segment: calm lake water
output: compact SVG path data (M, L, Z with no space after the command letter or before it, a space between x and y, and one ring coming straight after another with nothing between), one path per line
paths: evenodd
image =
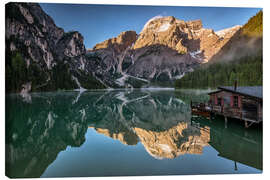
M262 173L262 131L260 127L255 127L248 129L243 128L243 124L230 120L226 127L223 119L219 117L209 120L205 118L191 115L190 108L190 101L208 101L207 92L200 91L146 90L122 91L89 91L81 93L75 92L35 93L25 97L16 94L6 96L6 174L10 177L61 177L96 176L153 175L215 174L226 173Z

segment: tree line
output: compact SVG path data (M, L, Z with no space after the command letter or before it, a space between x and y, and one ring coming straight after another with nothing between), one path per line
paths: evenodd
M262 56L249 56L240 59L234 62L221 62L213 64L199 68L194 71L187 74L182 78L176 81L175 84L176 88L215 88L219 86L233 86L235 81L238 81L238 86L251 86L262 85L262 80L263 74L262 76L263 67Z

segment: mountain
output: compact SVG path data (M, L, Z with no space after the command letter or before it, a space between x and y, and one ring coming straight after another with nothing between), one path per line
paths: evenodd
M76 89L80 90L89 89L112 88L136 88L154 86L173 86L175 80L182 78L186 74L192 72L203 64L210 64L227 56L232 56L237 53L245 55L248 52L252 52L253 45L260 41L255 40L250 42L245 40L253 36L259 37L258 33L249 34L250 31L259 32L258 27L253 25L237 26L216 32L211 29L203 28L202 20L186 21L180 20L172 16L164 17L158 16L150 19L145 25L138 35L134 30L122 32L117 36L96 44L92 49L86 50L83 36L77 31L66 32L61 28L56 26L52 18L47 15L38 4L32 3L8 3L6 6L6 31L5 35L6 49L6 92L51 91L62 89ZM241 44L246 42L251 46L247 48ZM245 38L237 39L240 34L244 34ZM231 43L235 44L232 48L228 48ZM242 52L233 52L238 49Z
M254 17L250 18L248 22L235 33L227 42L209 61L209 63L203 65L187 75L181 79L176 81L176 87L187 88L196 88L215 87L223 85L232 86L237 79L239 85L246 86L262 85L262 48L263 30L262 22L263 12L259 11ZM227 30L216 33L221 34L229 30Z
M138 36L135 31L129 31L123 32L116 37L97 44L93 49L87 51L90 58L95 59L92 67L97 77L112 87L131 87L150 86L154 83L158 83L164 85L172 85L173 81L182 77L185 73L190 72L202 63L208 62L228 41L242 26L236 26L225 31L219 35L215 33L212 29L204 29L201 20L187 21L187 22L177 19L171 15L167 17L154 17L147 22Z
M207 62L233 35L235 32L239 30L240 26L236 26L232 28L228 31L224 32L224 36L220 36L211 29L204 29L201 20L187 21L187 22L177 19L172 16L166 17L157 17L153 18L147 22L134 46L134 50L135 49L157 44L167 46L175 50L181 54L189 54L194 58L202 61Z
M68 32L64 32L63 29L56 26L52 18L45 13L37 3L7 3L6 8L5 40L6 42L6 92L19 92L23 89L25 91L42 91L62 89L79 89L83 87L88 89L95 88L104 88L104 85L95 78L91 71L87 69L88 64L85 57L86 50L83 41L82 35L78 31Z

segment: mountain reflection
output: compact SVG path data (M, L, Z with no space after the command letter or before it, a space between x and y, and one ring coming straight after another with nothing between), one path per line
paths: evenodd
M189 105L174 96L174 92L163 92L161 95L160 92L146 92L138 92L134 93L126 92L110 93L102 97L96 105L97 107L101 106L102 107L110 101L115 99L117 102L114 103L110 102L111 106L106 107L107 112L104 112L104 116L96 122L93 122L90 127L95 128L97 132L121 141L124 144L132 145L136 144L140 141L150 155L158 159L167 158L174 158L182 154L190 153L191 154L198 154L202 153L202 147L206 145L209 140L209 132L208 134L190 125L190 114ZM115 97L113 98L109 98L105 96Z
M25 101L20 96L14 95L8 96L6 99L6 174L12 177L40 177L49 164L55 160L59 152L65 150L67 146L78 147L82 145L85 140L84 136L87 130L87 122L84 113L84 109L79 106L73 106L71 103L71 99L75 94L52 94L49 93L45 94L33 94L31 103Z
M211 145L225 157L261 169L261 162L249 163L254 160L250 156L248 162L234 158L245 149L234 149L234 151L228 151L230 145L228 141L233 144L245 144L247 140L247 134L243 139L241 135L234 141L231 137L231 132L227 128L225 137L219 134L224 128L223 124L213 125L211 123L201 126L197 125L207 121L201 121L191 117L189 102L190 98L188 95L178 94L174 91L140 91L108 91L82 92L34 93L26 99L18 95L8 95L6 98L6 174L10 177L40 177L46 169L56 158L60 151L64 151L68 146L75 147L81 146L85 141L85 135L88 128L94 128L96 132L117 140L126 145L137 145L140 141L147 152L153 157L157 159L170 158L175 158L184 154L202 154L204 146ZM199 97L199 95L192 95L192 98ZM249 149L249 143L245 148ZM240 133L237 130L234 134ZM220 143L220 139L225 143ZM258 155L262 154L259 150ZM230 140L223 140L225 138Z

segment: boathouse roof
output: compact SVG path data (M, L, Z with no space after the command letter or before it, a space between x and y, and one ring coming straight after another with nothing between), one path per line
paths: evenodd
M234 86L221 86L217 88L220 90L209 93L210 94L217 93L221 91L221 90L228 91L239 94L244 95L250 96L262 99L262 86L238 86L235 91L235 89Z

